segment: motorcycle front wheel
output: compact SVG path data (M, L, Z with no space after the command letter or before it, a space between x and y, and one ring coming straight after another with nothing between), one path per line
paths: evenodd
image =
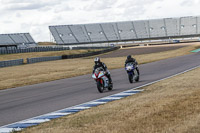
M133 83L133 75L131 74L128 75L129 81L131 83Z
M104 88L103 87L103 86L100 81L97 81L97 88L100 93L103 93Z

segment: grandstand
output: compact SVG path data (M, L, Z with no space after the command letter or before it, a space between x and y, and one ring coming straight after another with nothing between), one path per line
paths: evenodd
M29 33L15 33L13 34L0 34L0 49L10 49L25 48L31 46L35 46L36 44L36 43L33 39Z
M162 39L183 38L199 37L200 33L200 16L188 16L190 17L170 18L157 19L147 20L132 21L120 22L98 23L88 24L64 25L48 26L53 37L55 42L60 45L82 44L99 43L116 42L137 41Z

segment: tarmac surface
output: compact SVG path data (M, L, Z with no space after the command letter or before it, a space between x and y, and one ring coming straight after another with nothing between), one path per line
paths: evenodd
M137 55L146 54L155 53L162 52L166 51L173 50L185 47L186 46L190 44L183 44L185 45L181 44L180 45L174 44L170 44L166 45L166 44L164 45L148 46L140 46L129 48L124 48L111 52L107 54L102 55L98 56L102 58L115 57L120 57L130 55L134 55L132 56Z
M0 90L0 126L10 124L19 121L37 116L69 107L101 98L107 96L121 92L127 90L161 79L200 65L200 52L187 55L183 56L150 63L141 65L139 65L140 73L141 73L139 82L131 84L129 83L127 74L124 68L112 70L110 70L114 85L114 89L103 93L99 93L96 86L95 82L92 78L90 74L76 77L48 82L32 85L21 87L4 90Z

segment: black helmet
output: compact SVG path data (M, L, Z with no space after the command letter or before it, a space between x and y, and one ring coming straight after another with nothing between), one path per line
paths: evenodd
M131 59L131 55L129 55L128 54L127 59Z
M100 58L98 57L97 56L94 60L95 64L101 63L100 62Z

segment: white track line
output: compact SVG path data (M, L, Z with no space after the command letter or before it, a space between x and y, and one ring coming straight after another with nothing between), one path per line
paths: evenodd
M147 84L136 87L129 90L124 91L117 94L114 94L103 98L97 99L96 100L85 103L71 107L60 110L46 114L40 116L34 117L29 119L14 123L10 124L0 127L0 133L8 133L14 130L17 131L19 131L25 128L13 128L12 126L23 124L25 124L21 126L25 126L29 124L39 124L45 122L50 121L50 119L48 119L48 117L54 116L63 116L78 112L82 110L91 108L93 105L96 106L103 104L104 104L113 100L118 100L124 98L124 97L133 95L143 91L143 89L137 90L135 90L152 84L153 84L163 80L171 78L175 76L179 75L197 68L200 67L200 65L195 67L194 67L179 73L173 75L156 81L148 83ZM45 117L40 119L36 119L40 117ZM62 113L66 111L70 111L66 113ZM105 100L105 102L103 101L100 102L100 100ZM91 107L87 107L91 105L92 105ZM47 118L45 118L46 116L47 116Z

